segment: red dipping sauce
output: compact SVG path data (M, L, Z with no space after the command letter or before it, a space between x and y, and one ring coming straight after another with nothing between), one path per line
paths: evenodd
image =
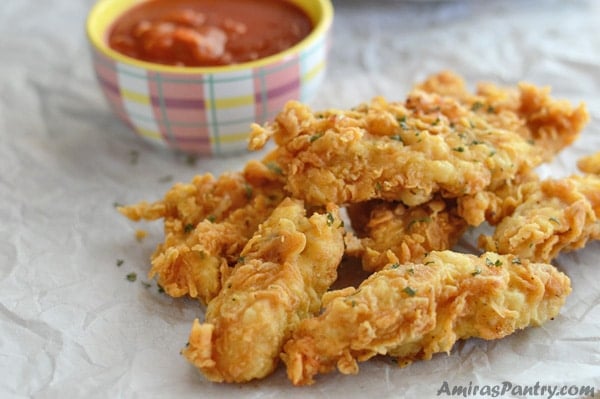
M108 34L108 45L113 49L127 56L144 61L168 65L197 67L227 65L252 61L286 50L299 42L311 32L313 25L306 13L294 4L285 0L149 0L133 7L118 18L110 28Z

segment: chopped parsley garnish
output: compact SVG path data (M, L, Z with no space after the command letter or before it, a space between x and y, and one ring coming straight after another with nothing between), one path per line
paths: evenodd
M120 267L120 266L124 264L124 260L122 259L117 259L116 262L116 266Z
M411 220L406 228L410 230L414 224L419 223L426 223L431 222L431 218L427 217L424 218L416 219Z
M147 289L151 287L151 284L147 282L143 281L141 281L142 286Z
M312 135L309 140L311 143L319 139L319 138L323 136L323 133L319 133Z
M460 152L464 152L464 147L461 146L453 148L453 151Z
M131 150L129 154L130 158L129 159L131 164L134 165L138 163L139 157L139 152L136 150Z
M328 226L332 226L335 220L333 214L330 212L328 212L326 217L327 219L327 224Z
M165 183L170 182L173 180L173 176L171 175L166 175L161 177L157 180L161 183Z
M400 267L399 263L393 263L390 267L390 268L395 269L399 268Z
M247 199L251 199L253 194L253 187L246 183L245 182L244 186L246 197Z
M474 276L481 274L481 270L479 269L477 269L471 273L473 277Z
M471 110L475 112L479 110L480 108L484 106L484 104L482 102L478 101L472 104Z
M416 290L415 290L409 286L408 286L403 289L403 290L406 294L412 297L413 296L415 296L416 292Z
M137 278L137 274L134 272L132 272L126 275L126 279L130 282L135 282Z
M205 218L212 223L214 223L216 220L216 216L212 215L210 215Z
M498 267L502 266L502 262L498 259L495 261L493 261L488 258L486 258L485 262L487 267Z
M193 224L189 223L184 226L184 231L185 233L189 233L193 231L195 228L195 226Z
M402 116L402 117L397 118L397 120L400 126L403 130L407 130L408 128L408 126L406 122L406 116Z
M283 173L282 169L275 163L274 162L270 162L266 164L267 168L274 173L279 174L277 175L282 175Z
M558 225L560 225L560 224L559 220L554 217L550 217L549 220L550 221Z
M190 154L186 156L185 163L190 166L195 166L197 161L197 157L193 155Z
M398 134L390 136L390 139L401 142L403 142L403 141L402 137Z

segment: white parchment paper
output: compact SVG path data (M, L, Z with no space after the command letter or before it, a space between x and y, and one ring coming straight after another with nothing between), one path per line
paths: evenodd
M176 181L187 181L199 173L239 169L253 154L217 160L202 158L191 164L184 156L152 148L138 141L110 112L93 78L83 24L93 0L3 0L0 5L0 398L254 398L419 397L449 397L442 387L464 386L464 397L482 397L483 387L532 387L530 392L508 391L503 397L551 397L541 386L592 387L596 397L600 397L600 244L591 242L584 250L558 257L556 264L572 278L573 291L559 317L540 328L529 329L497 342L472 340L458 344L449 356L443 354L400 370L383 357L362 364L358 376L324 375L310 388L293 388L281 369L268 379L243 385L210 384L179 355L194 317L202 317L202 309L193 301L172 299L158 292L156 284L146 279L151 251L162 238L160 223L135 225L116 213L112 204L158 199ZM578 142L541 170L544 175L562 176L575 172L576 158L600 150L600 3L596 1L470 1L422 2L338 0L334 3L336 12L328 77L313 104L314 108L350 107L380 94L401 101L412 84L444 68L461 73L471 85L482 79L510 85L522 80L553 87L554 96L586 102L593 118ZM140 243L133 238L137 227L151 233ZM581 397L572 389L554 397ZM125 279L128 273L138 273L135 283Z

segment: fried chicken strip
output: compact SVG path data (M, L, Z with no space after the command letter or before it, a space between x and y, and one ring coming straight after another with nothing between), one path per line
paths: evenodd
M286 179L286 188L295 197L303 199L310 204L322 204L330 201L340 204L361 202L373 199L400 201L409 206L420 205L432 199L437 192L448 199L493 188L500 184L532 169L541 163L541 151L514 132L495 127L487 122L485 115L478 114L454 98L417 90L412 92L404 103L390 103L379 97L350 111L331 110L314 114L306 105L295 102L288 103L273 123L263 126L253 125L250 148L259 149L272 135L278 145L264 160L278 165Z
M351 204L347 207L348 215L351 221L353 229L359 237L357 245L353 246L349 245L346 253L351 256L361 257L363 269L372 272L380 269L390 262L389 250L400 263L421 262L428 252L451 249L458 241L468 226L465 220L458 216L455 202L437 198L422 205L414 207L407 207L401 203L376 200L355 204Z
M569 278L551 265L520 260L516 257L486 253L479 257L445 251L432 253L425 258L423 264L392 265L372 275L356 289L352 287L327 293L323 298L324 310L320 316L303 320L295 330L293 336L285 345L282 357L287 367L288 376L294 385L312 384L314 375L336 369L345 374L358 373L358 361L364 361L378 354L394 356L402 366L418 359L429 359L437 352L449 352L457 340L477 337L488 340L501 338L529 326L538 326L556 316L571 290Z
M307 219L302 202L287 198L279 205L247 244L241 254L241 260L226 281L222 290L208 305L204 324L195 319L189 338L189 343L182 354L211 381L242 382L265 377L275 369L283 344L299 321L319 311L321 296L337 278L337 267L343 254L343 230L337 207L331 204L324 214L315 213Z
M151 259L152 268L149 273L150 278L157 276L158 282L169 296L177 297L188 295L207 303L218 294L223 280L227 277L230 267L235 265L244 246L257 229L284 197L280 176L269 170L264 164L255 161L249 163L243 172L227 173L216 179L210 174L196 176L189 184L177 183L167 192L162 200L150 204L146 202L118 208L120 212L134 221L164 219L164 241L158 245Z
M549 89L522 83L517 87L500 88L490 84L481 84L476 94L468 93L461 78L448 71L434 76L414 88L403 103L389 102L379 98L348 111L332 110L314 113L306 106L293 102L289 103L273 122L264 126L254 125L249 147L258 150L273 136L278 147L264 159L278 166L287 178L286 188L295 196L315 205L331 201L341 204L361 202L373 199L401 201L410 207L430 201L436 192L447 198L475 195L484 190L493 192L506 183L528 173L541 163L550 159L560 150L574 141L590 118L584 105L573 108L569 103L551 98Z
M475 94L469 92L463 79L452 71L442 71L416 86L417 88L425 91L454 97L477 113L484 115L486 120L493 126L516 132L527 140L534 142L537 147L542 149L544 161L550 161L559 152L574 142L579 136L581 131L589 120L589 114L584 103L580 103L577 107L573 107L568 101L551 98L551 89L547 87L539 87L526 82L521 82L515 87L501 87L495 84L487 82L478 83Z
M497 226L492 236L482 235L479 239L479 246L485 250L512 254L538 262L549 262L561 253L575 250L583 247L588 241L600 239L600 176L592 175L579 176L575 175L564 179L553 179L525 184L520 191L522 198L512 214L504 218Z

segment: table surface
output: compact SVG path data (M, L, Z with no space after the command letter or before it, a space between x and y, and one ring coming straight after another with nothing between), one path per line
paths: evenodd
M175 397L179 398L240 397L365 397L445 397L443 387L468 386L512 388L512 397L522 388L546 385L553 387L590 386L600 395L600 292L597 288L599 246L596 242L577 252L561 255L555 263L572 278L573 292L558 318L540 328L528 329L500 341L471 340L457 344L453 352L401 369L382 357L362 364L358 376L324 375L310 388L292 388L281 369L265 380L242 385L210 384L179 355L194 317L202 317L202 309L193 300L175 300L159 293L154 282L146 288L149 255L162 237L160 222L137 225L118 215L112 204L159 199L174 181L189 181L195 174L239 169L257 153L221 159L201 158L192 163L187 156L153 148L140 141L112 116L93 76L83 24L93 0L4 0L0 9L0 371L0 398L126 398ZM574 172L576 158L600 150L600 5L598 1L466 1L422 2L338 0L334 3L336 15L327 77L311 107L318 108L347 108L379 95L400 101L414 83L445 68L461 73L472 88L481 79L511 85L523 80L551 87L555 96L587 104L592 119L578 141L539 172L547 176L564 176ZM148 229L150 235L139 244L134 238L136 228ZM127 281L126 274L134 272L139 276L136 282Z

